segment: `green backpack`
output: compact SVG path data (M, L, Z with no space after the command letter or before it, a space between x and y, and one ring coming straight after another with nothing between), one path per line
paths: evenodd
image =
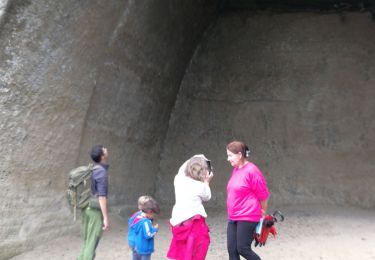
M68 188L66 192L66 195L69 206L73 209L74 215L74 222L76 219L76 214L77 208L82 209L89 205L90 200L94 196L91 191L91 175L93 170L98 168L100 166L94 166L92 163L87 166L81 166L74 169L69 172L69 181Z

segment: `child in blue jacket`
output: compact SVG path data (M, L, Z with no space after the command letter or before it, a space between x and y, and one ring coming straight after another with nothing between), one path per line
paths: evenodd
M151 259L151 255L154 251L154 237L158 231L158 224L153 224L154 214L160 214L160 209L156 201L152 197L148 196L143 196L138 199L138 206L140 210L136 212L129 218L128 225L128 243L132 250L133 254L132 260L147 260Z
M135 233L134 228L131 228L131 225L136 217L142 213L142 207L144 207L145 201L146 203L149 199L149 196L140 196L138 200L138 207L139 211L136 212L131 215L128 220L128 236L127 234L128 240L128 244L129 246L132 250L133 251L135 244Z

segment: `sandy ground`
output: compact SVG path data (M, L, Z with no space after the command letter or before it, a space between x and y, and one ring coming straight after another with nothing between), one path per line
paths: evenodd
M310 260L349 260L353 259L364 260L375 260L375 211L368 211L351 208L337 208L317 206L305 206L301 207L285 207L281 208L286 218L285 222L277 224L278 236L276 240L270 236L265 247L255 249L262 259ZM131 259L131 255L124 237L127 231L126 220L111 214L111 230L104 234L97 250L97 260L106 259L110 260L119 259ZM81 239L79 235L58 238L12 259L13 260L38 259L75 259L79 252L81 244ZM209 211L207 221L211 231L211 243L207 257L207 260L228 259L226 248L226 216L224 211ZM171 236L166 219L159 219L160 232L155 239L155 252L151 259L167 259L165 257Z

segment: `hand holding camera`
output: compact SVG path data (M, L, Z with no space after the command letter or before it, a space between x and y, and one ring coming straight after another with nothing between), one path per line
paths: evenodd
M204 178L204 182L209 183L212 179L214 176L212 169L211 171L207 171L205 176Z

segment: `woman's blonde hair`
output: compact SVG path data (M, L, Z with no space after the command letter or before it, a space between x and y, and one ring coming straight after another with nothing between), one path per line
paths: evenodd
M195 157L197 156L190 158L186 166L185 171L185 175L195 180L202 181L203 181L205 176L208 172L208 167L207 160L203 157Z

